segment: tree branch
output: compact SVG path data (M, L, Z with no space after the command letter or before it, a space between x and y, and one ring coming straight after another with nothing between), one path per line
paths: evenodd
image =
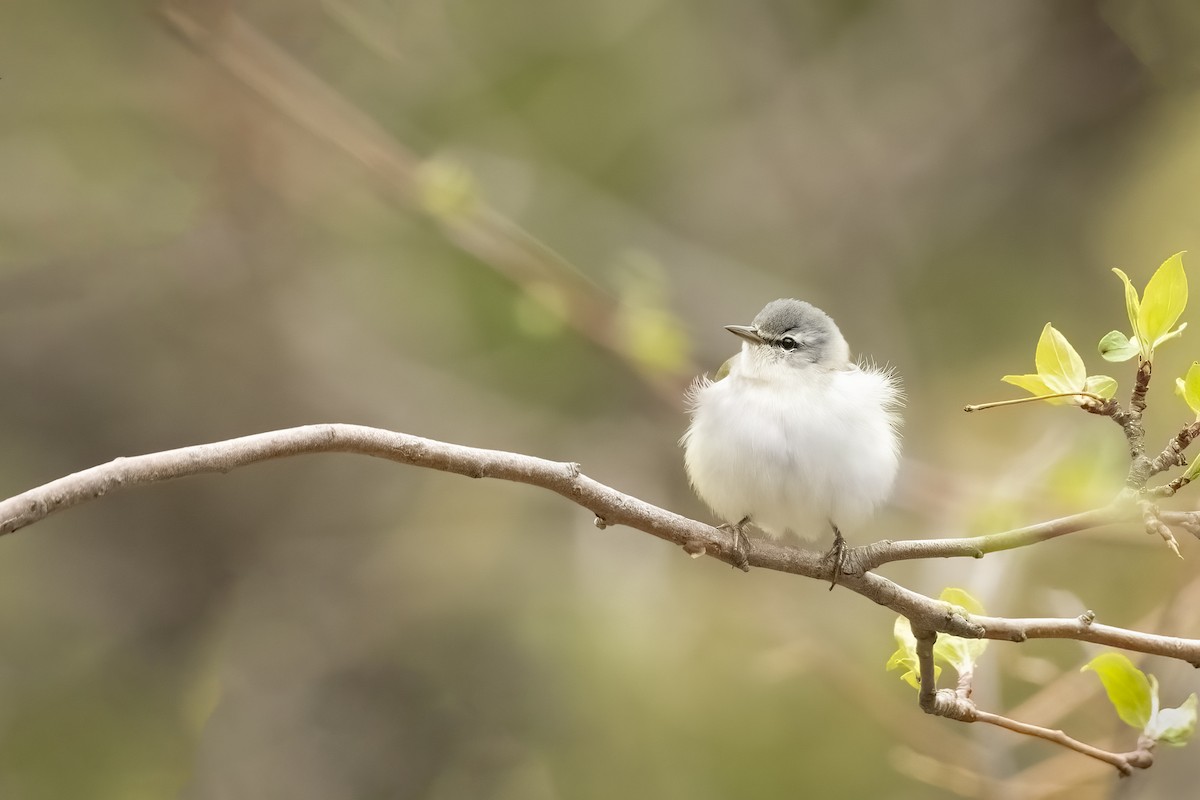
M1196 437L1200 435L1200 419L1184 427L1170 440L1159 455L1152 460L1150 467L1150 477L1176 466L1187 466L1187 460L1182 453Z
M582 474L577 464L551 461L522 454L467 447L364 426L323 423L120 459L69 475L0 502L0 534L11 533L55 513L122 489L193 475L219 473L273 459L311 453L352 453L479 478L494 478L532 485L552 491L591 511L606 525L626 525L678 545L693 556L708 555L732 566L739 558L729 533L617 491ZM1018 642L1041 638L1076 639L1133 651L1179 659L1200 667L1200 641L1145 633L1096 624L1090 615L1073 619L1029 619L974 616L867 571L844 572L837 583L911 620L916 628L968 638L987 638ZM751 540L748 564L825 581L831 579L832 564L822 553L764 540ZM882 542L866 547L881 563L910 557L920 542ZM1073 524L1104 519L1105 508L1050 523L1065 532Z
M1142 491L1152 472L1152 462L1145 454L1145 432L1142 413L1146 410L1146 399L1152 372L1152 362L1139 359L1139 363L1128 409L1124 408L1113 398L1100 403L1086 403L1081 407L1089 413L1108 417L1121 427L1128 443L1131 464L1127 475L1126 486L1135 491Z
M1140 416L1146 410L1147 404L1146 399L1151 378L1152 368L1152 362L1139 357L1138 366L1130 401L1130 410Z
M1150 476L1152 467L1151 462L1145 455L1145 431L1143 421L1143 415L1147 406L1146 399L1152 372L1152 361L1139 359L1138 368L1126 418L1122 425L1129 443L1131 463L1126 482L1127 486L1138 491L1143 490Z
M313 453L352 453L478 478L495 478L538 486L555 492L592 511L606 523L627 525L729 562L736 557L727 536L716 529L619 492L581 474L577 464L551 461L521 454L461 446L371 427L333 423L298 427L115 460L67 476L0 502L0 535L11 533L55 513L120 489L194 475L219 473L273 459ZM821 567L813 557L812 573L822 575ZM807 560L799 558L793 566L807 565Z
M917 559L961 557L980 558L989 553L1027 546L1068 534L1112 524L1141 520L1135 504L1118 502L1104 507L1003 532L973 537L890 541L886 540L854 549L849 556L860 571L868 571L893 561Z
M1112 765L1123 775L1132 775L1133 768L1146 769L1153 765L1153 753L1148 749L1140 749L1126 753L1114 753L1074 739L1059 729L1052 729L1023 722L975 708L973 721L991 724L1016 732L1050 741L1090 757Z
M1147 768L1153 764L1152 743L1139 742L1139 749L1128 753L1113 753L1075 739L1058 729L1051 729L980 710L970 698L969 681L961 681L958 690L937 689L933 649L938 635L930 630L921 629L914 625L913 632L916 639L916 650L920 678L919 705L926 713L968 723L981 722L1001 727L1014 732L1047 740L1113 766L1123 775L1130 775L1134 768Z

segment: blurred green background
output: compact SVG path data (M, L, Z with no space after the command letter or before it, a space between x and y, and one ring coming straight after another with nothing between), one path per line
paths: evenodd
M6 495L116 457L312 422L358 422L461 443L581 462L587 474L654 503L709 520L687 486L676 442L687 423L679 396L693 374L715 368L737 345L720 326L748 322L767 299L797 295L831 312L856 351L896 366L907 386L906 460L894 506L856 540L984 533L1101 504L1121 482L1124 445L1117 427L1067 408L1026 406L966 416L962 404L1018 396L999 376L1031 370L1037 333L1051 319L1098 371L1129 385L1129 366L1101 363L1094 342L1126 321L1116 266L1142 284L1167 255L1200 246L1200 12L1191 0L1156 2L781 2L389 0L4 1L0 15L0 490ZM0 798L449 798L1104 797L1114 790L1112 770L1052 746L921 715L912 690L882 668L892 649L892 614L848 592L762 570L745 575L626 529L596 530L588 513L547 492L343 456L311 456L117 494L0 540ZM1106 529L983 560L890 566L885 573L926 594L961 585L997 614L1051 616L1094 609L1102 622L1200 636L1197 542L1181 539L1185 562L1135 529ZM1079 666L1095 652L1077 643L992 644L975 691L981 705L1121 750L1135 744ZM1151 396L1150 442L1164 441L1188 414L1168 388L1200 351L1192 330L1163 350ZM1200 778L1200 762L1183 750L1122 785L1142 798L1184 797ZM1191 668L1151 659L1171 706L1198 687Z

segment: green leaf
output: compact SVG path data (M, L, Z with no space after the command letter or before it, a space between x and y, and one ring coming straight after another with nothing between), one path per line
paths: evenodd
M1193 692L1180 707L1164 709L1159 711L1145 733L1157 742L1176 747L1185 745L1194 734L1197 720L1197 695Z
M1033 374L1026 374L1024 375L1007 375L1003 376L1002 381L1019 387L1028 391L1033 395L1044 395L1053 393L1039 375ZM1059 402L1065 402L1065 399L1060 399Z
M1116 381L1105 375L1087 376L1082 359L1066 338L1048 322L1044 327L1035 352L1036 374L1006 375L1001 380L1026 390L1036 397L1043 398L1050 403L1060 405L1082 405L1089 400L1078 395L1085 392L1107 399L1113 396L1117 388ZM1068 396L1056 397L1044 397L1059 394Z
M1194 361L1183 379L1176 379L1177 391L1187 404L1190 409L1200 418L1200 362Z
M1166 260L1156 271L1147 284L1142 296L1138 317L1140 328L1139 333L1152 349L1167 337L1186 307L1188 296L1188 286L1182 260L1182 253L1177 253Z
M941 634L934 646L934 657L952 666L960 677L973 674L975 665L986 649L988 643L987 639L967 639L949 635Z
M1200 474L1200 458L1196 458L1188 467L1183 474L1183 478L1187 481L1195 481Z
M714 382L719 381L727 377L731 370L733 361L738 356L734 356L726 360L720 367L713 378Z
M1121 269L1113 268L1113 272L1123 281L1127 313L1135 339L1142 341L1146 341L1143 331L1139 328L1140 303L1138 294L1127 275Z
M1118 387L1117 381L1109 376L1101 375L1094 375L1087 378L1085 382L1085 390L1106 399L1111 399L1115 394Z
M888 671L904 668L905 671L900 678L916 689L920 689L919 662L916 652L916 640L911 630L911 623L905 617L898 617L894 625L893 633L898 645L897 649L888 660L886 667ZM941 668L935 664L935 682L940 676Z
M1082 391L1086 380L1086 370L1081 358L1066 338L1048 322L1039 339L1035 355L1035 364L1038 374L1049 388L1055 393Z
M1146 728L1152 717L1154 702L1150 681L1142 671L1136 668L1125 655L1109 651L1094 658L1080 670L1094 670L1103 684L1109 699L1122 721L1140 731Z
M1182 323L1172 331L1160 337L1153 342L1151 349L1157 348L1160 345L1172 339L1179 338L1187 327L1187 323Z
M984 609L981 603L965 590L954 587L948 587L943 590L939 596L939 600L961 608L970 614L981 615L985 613Z
M1114 652L1099 655L1081 669L1096 671L1121 719L1152 740L1172 746L1183 746L1194 735L1197 719L1197 697L1194 692L1178 708L1160 708L1158 679L1153 675L1147 675L1135 667L1125 655Z
M987 639L968 639L944 634L939 636L934 646L934 657L952 665L959 676L967 675L973 672L975 664L986 649L988 643ZM984 610L981 604L964 589L950 587L943 590L938 599L952 606L952 613L957 609L968 614L983 615Z
M1113 330L1104 336L1100 341L1098 346L1099 354L1106 360L1113 362L1123 362L1138 354L1139 350L1138 340L1136 336L1132 339L1127 338L1121 331Z

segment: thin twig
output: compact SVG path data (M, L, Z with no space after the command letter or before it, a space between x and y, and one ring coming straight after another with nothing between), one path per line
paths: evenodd
M1193 479L1184 474L1178 476L1167 483L1146 489L1146 494L1151 497L1172 497L1181 489L1191 483Z
M1026 723L993 713L975 709L973 721L988 723L1012 731L1050 741L1113 766L1124 775L1130 775L1134 768L1145 769L1153 765L1153 754L1148 750L1139 749L1128 753L1114 753L1077 740L1058 729L1052 729Z
M1104 507L1003 532L973 537L891 541L887 540L853 549L847 559L860 570L869 571L889 562L914 559L959 557L980 558L989 553L1027 546L1068 534L1114 524L1135 521L1141 518L1135 504L1118 502Z
M1170 440L1159 455L1151 461L1150 476L1152 476L1176 466L1187 466L1187 461L1183 453L1193 440L1200 435L1200 419L1190 424L1185 426Z
M936 682L937 672L933 653L933 649L937 639L937 633L933 630L919 628L915 625L911 625L912 630L916 643L916 652L918 659L918 670L919 684L918 695L920 707L927 713L935 714L938 703L938 692Z
M968 723L983 722L1016 732L1050 741L1113 766L1124 775L1132 774L1133 768L1147 768L1154 762L1148 747L1129 753L1113 753L1077 740L1056 729L1050 729L980 710L970 698L969 686L960 681L959 690L937 689L933 650L937 637L935 632L913 625L913 632L916 639L916 651L920 678L919 705L926 713Z
M1141 509L1144 526L1146 533L1159 536L1178 558L1183 558L1176 541L1168 525L1164 523L1161 517L1161 512L1157 505L1147 500L1141 500L1138 504Z
M1105 403L1105 398L1092 392L1081 391L1075 392L1056 393L989 402L980 404L968 404L962 409L968 413L1002 407L1058 398L1075 397L1082 397L1090 400L1097 404Z

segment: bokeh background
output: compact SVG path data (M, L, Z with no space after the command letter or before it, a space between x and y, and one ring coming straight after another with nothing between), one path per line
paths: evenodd
M1037 333L1052 319L1090 363L1129 387L1129 366L1101 363L1094 345L1107 330L1127 327L1116 266L1142 284L1167 255L1200 246L1200 13L1190 0L931 2L336 0L4 0L0 15L0 488L6 495L115 457L312 422L358 422L451 441L581 462L588 475L682 513L709 519L687 487L676 442L687 424L679 393L694 374L715 368L737 345L720 326L747 322L769 298L802 296L832 313L856 351L896 366L907 386L906 461L894 505L856 540L991 532L1101 504L1121 482L1123 441L1116 426L1067 408L1031 405L965 416L962 405L1020 395L998 377L1031 370ZM1047 744L922 716L912 690L885 670L894 616L849 592L762 570L746 575L627 529L596 530L588 513L549 493L341 455L304 457L127 492L66 512L0 542L0 798L69 798L450 798L1107 797L1116 789L1110 769ZM1200 636L1200 544L1182 539L1183 562L1138 530L1111 528L973 562L894 565L883 572L926 594L961 585L1001 615L1069 615L1090 607L1107 623ZM993 644L977 679L981 705L1119 750L1134 744L1081 665L1096 651L1077 643ZM1164 441L1188 416L1169 384L1200 352L1192 331L1163 351L1151 397L1151 442ZM1155 769L1120 784L1125 797L1180 798L1200 780L1200 762L1187 750L1163 752ZM1146 659L1171 706L1199 687L1190 667Z

